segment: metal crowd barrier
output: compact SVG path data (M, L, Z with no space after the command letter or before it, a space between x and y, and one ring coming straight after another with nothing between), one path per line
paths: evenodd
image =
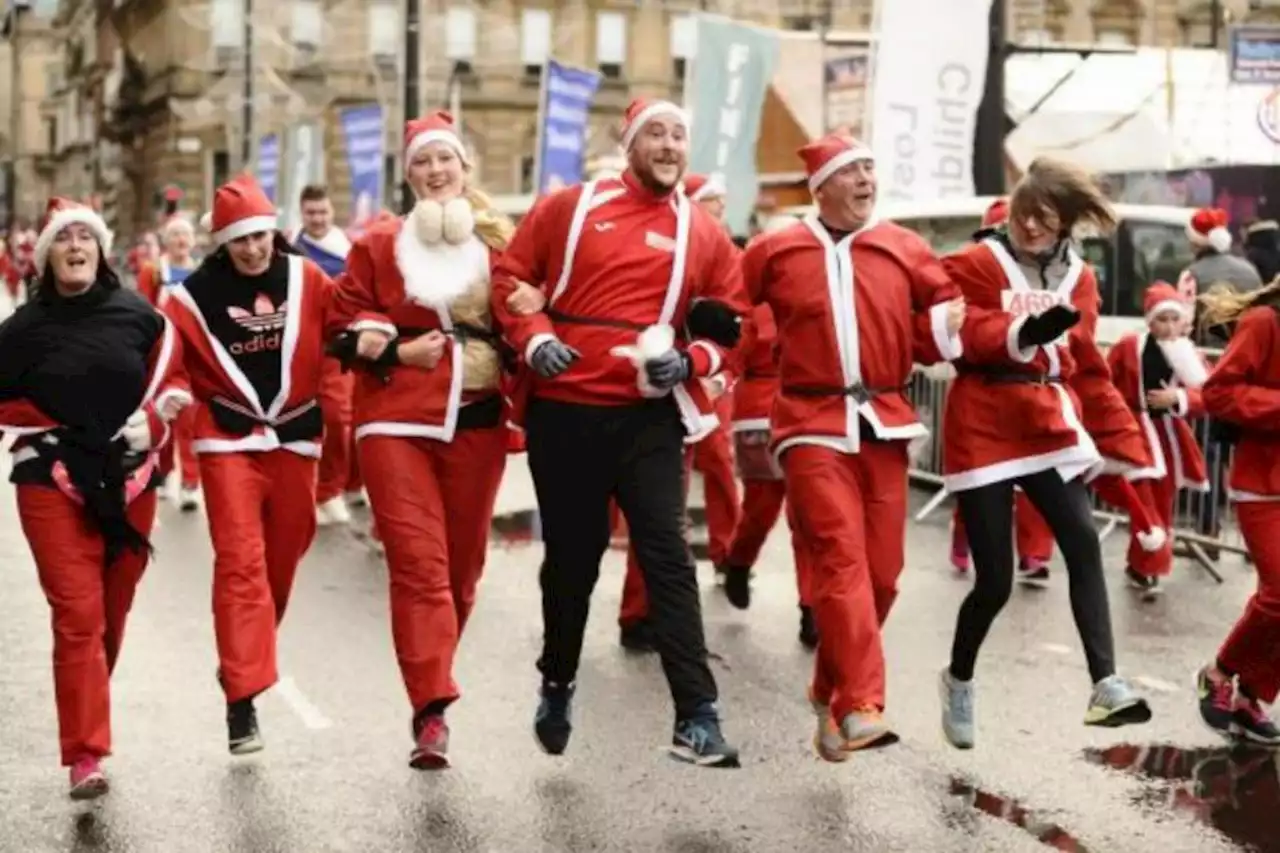
M1223 581L1216 564L1223 551L1247 555L1234 521L1226 492L1230 450L1210 438L1211 426L1209 417L1191 421L1204 454L1210 487L1208 492L1181 491L1177 499L1174 524L1175 553L1191 558L1219 583ZM927 368L917 366L908 392L922 421L930 429L930 437L913 447L910 475L914 484L938 490L914 518L918 523L923 521L947 502L949 495L942 481L942 427L947 392L955 370L947 363ZM1119 526L1127 526L1128 517L1094 497L1095 515L1103 525L1099 537L1106 538ZM1201 349L1211 364L1221 354L1221 350Z

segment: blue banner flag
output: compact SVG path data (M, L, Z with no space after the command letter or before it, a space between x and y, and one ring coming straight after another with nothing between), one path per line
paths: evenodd
M364 227L383 207L384 168L385 164L385 125L383 111L379 105L373 104L343 110L340 117L345 138L350 176L350 190L353 208L351 226L358 229Z
M281 157L280 137L276 134L270 134L262 137L259 143L257 170L259 183L267 197L276 204L279 181Z
M585 142L589 127L590 112L601 78L599 73L563 65L553 60L547 60L544 71L538 130L537 165L535 171L535 192L539 195L581 182L583 178Z

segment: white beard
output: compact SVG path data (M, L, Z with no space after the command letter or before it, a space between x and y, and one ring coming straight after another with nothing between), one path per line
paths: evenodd
M435 203L425 209L421 202L398 233L395 246L397 266L404 280L405 292L409 300L430 308L446 308L455 300L479 283L487 284L489 280L489 248L471 231L458 244L438 239L433 244L425 242L423 232L433 232L443 237L445 229L444 221L446 209Z
M1201 388L1208 377L1208 372L1199 354L1191 340L1185 336L1166 340L1158 340L1157 344L1178 381L1186 388L1195 389Z

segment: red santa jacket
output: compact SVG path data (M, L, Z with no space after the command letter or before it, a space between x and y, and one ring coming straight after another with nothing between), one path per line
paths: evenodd
M929 364L961 355L960 339L945 331L946 302L960 296L925 241L916 234L889 222L871 223L836 244L815 216L760 237L747 246L743 264L745 281L753 302L769 304L775 319L780 346L779 359L780 391L772 413L772 440L777 456L795 444L816 444L855 454L859 449L861 418L867 421L881 439L909 439L928 434L905 391L915 363Z
M259 400L255 389L223 344L211 333L202 312L184 284L171 287L163 310L182 336L185 367L195 399L200 405L196 408L193 449L198 453L260 452L282 448L308 457L320 456L320 441L281 442L274 428L316 406L323 357L325 320L331 299L332 283L320 268L309 260L290 254L285 322L281 343L281 392L271 401ZM208 403L216 396L261 422L249 435L237 436L219 429Z
M182 342L173 324L166 318L163 333L153 346L148 358L148 380L143 396L138 406L147 416L153 451L162 447L170 436L169 424L157 414L169 401L177 399L190 404L192 396L184 374ZM19 437L12 450L18 455L31 437L59 428L60 424L24 398L16 398L0 402L0 433L8 433Z
M137 281L137 291L158 308L163 308L163 304L167 299L168 294L166 288L169 277L169 263L166 255L162 255L154 261L144 264L138 274Z
M1231 497L1237 501L1280 500L1280 317L1272 306L1258 306L1248 310L1242 315L1226 349L1202 389L1204 405L1210 416L1241 426L1242 433L1233 455L1230 483Z
M747 310L735 248L720 224L680 193L656 197L627 172L622 178L593 181L546 196L526 216L495 271L491 308L510 344L527 359L540 344L555 336L580 352L582 358L561 375L547 381L526 370L518 396L532 396L591 405L625 405L642 399L636 365L613 351L635 345L640 330L659 323L682 329L689 304L695 298L713 298L744 314ZM686 343L695 376L672 391L690 442L707 436L719 425L714 406L699 379L718 374L728 354L707 340ZM530 316L513 316L505 302L520 281L546 289L549 298L545 311ZM518 423L521 404L517 398L515 415Z
M943 260L947 273L963 291L969 310L962 332L964 355L948 397L944 421L944 483L952 493L1055 468L1066 479L1095 475L1104 469L1103 456L1091 433L1099 434L1118 470L1142 468L1151 464L1139 427L1112 383L1107 363L1094 342L1099 302L1096 280L1089 266L1073 252L1067 252L1065 274L1051 290L1036 290L1000 240L992 238L965 247ZM1057 303L1069 303L1081 313L1081 321L1067 334L1067 341L1021 351L1016 345L1017 335L1027 317ZM1034 381L1004 381L1022 373Z
M376 222L354 243L348 255L346 272L339 278L329 322L330 331L375 329L395 336L415 336L437 329L450 337L445 356L432 370L402 364L392 368L389 383L367 371L357 371L354 408L357 439L372 435L412 436L448 442L453 440L461 408L476 398L501 393L501 375L490 390L471 392L464 389L468 345L465 330L459 332L457 324L464 323L466 328L488 330L489 283L498 252L474 234L465 244L427 246L418 240L412 227L400 218ZM496 364L496 351L488 352ZM490 345L472 341L483 348Z
M739 344L736 363L741 376L734 389L733 431L740 432L770 429L770 416L778 392L779 382L777 330L772 310L768 305L762 304L755 307L749 316L744 320L742 338Z
M1147 408L1142 365L1142 354L1149 340L1148 333L1125 335L1111 347L1107 357L1114 384L1138 419L1152 460L1152 466L1129 473L1129 479L1159 479L1171 475L1177 488L1205 492L1209 488L1202 451L1186 418L1201 416L1204 412L1201 391L1196 385L1203 383L1203 379L1184 375L1187 371L1180 365L1174 365L1178 358L1167 359L1173 372L1172 386L1176 391L1178 402L1176 410L1153 415ZM1189 338L1180 338L1203 374L1206 370Z

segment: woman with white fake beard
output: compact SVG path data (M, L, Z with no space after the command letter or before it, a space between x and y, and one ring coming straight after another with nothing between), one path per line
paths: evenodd
M156 509L156 487L162 482L156 451L169 436L169 423L191 399L180 376L181 347L172 327L142 296L124 288L106 260L111 235L101 217L86 206L54 198L35 246L35 270L41 284L34 297L0 326L0 432L17 435L11 480L16 486L19 515L52 616L54 679L62 762L70 771L71 798L92 799L108 791L100 761L111 753L110 677L119 657L127 617L150 556L149 540Z
M405 125L405 175L419 202L409 217L376 224L354 243L336 293L332 330L343 330L330 349L349 366L356 366L355 426L360 468L389 568L393 640L413 712L411 768L440 769L449 766L446 709L460 696L452 675L456 647L472 608L485 558L492 511L505 465L508 444L503 351L489 311L490 271L514 228L469 181L471 162L450 114L441 111ZM522 304L532 287L515 291L516 310L538 310L540 301Z

